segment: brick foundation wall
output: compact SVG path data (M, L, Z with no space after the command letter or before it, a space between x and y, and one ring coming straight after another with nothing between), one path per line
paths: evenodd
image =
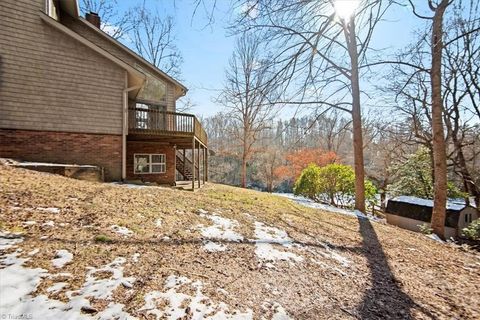
M127 163L126 167L127 171L127 179L132 180L141 180L147 182L155 182L161 184L175 185L175 149L171 146L154 142L138 141L127 141ZM159 174L134 174L134 154L166 154L166 172Z
M10 158L27 161L90 165L102 166L105 170L105 181L121 180L122 142L122 135L93 134L41 131L35 131L8 129L0 129L0 157Z

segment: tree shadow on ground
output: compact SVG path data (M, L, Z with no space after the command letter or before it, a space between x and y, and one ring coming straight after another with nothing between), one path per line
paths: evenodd
M427 316L434 318L429 312L417 304L402 290L401 285L395 277L390 267L377 235L369 219L359 218L359 230L362 237L362 244L363 254L367 259L367 264L370 270L371 276L370 288L365 291L362 301L358 307L357 312L360 319L414 319L411 313L412 309L416 309L422 312Z

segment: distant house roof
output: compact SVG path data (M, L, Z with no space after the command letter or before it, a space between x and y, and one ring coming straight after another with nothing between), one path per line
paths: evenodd
M419 198L408 196L401 196L388 200L386 211L387 213L404 217L429 223L431 221L433 205L433 200ZM465 203L454 201L448 201L447 206L445 226L455 228L457 228L461 211L467 207Z
M420 198L411 196L400 196L393 199L391 200L402 202L419 205L423 206L432 207L433 209L433 200ZM463 210L466 206L465 202L462 200L449 200L447 203L447 210Z

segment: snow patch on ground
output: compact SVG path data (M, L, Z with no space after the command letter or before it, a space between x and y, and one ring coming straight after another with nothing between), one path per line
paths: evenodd
M5 250L14 246L17 244L22 242L24 240L17 234L15 234L7 232L0 232L0 250Z
M32 319L128 319L136 319L123 311L124 305L111 302L104 310L98 313L93 317L82 314L80 309L84 306L90 307L89 298L94 298L110 300L112 293L119 285L127 283L131 285L135 279L123 277L123 268L124 258L117 258L111 263L101 269L89 268L84 285L80 290L66 292L69 302L65 303L61 301L52 299L45 295L32 296L31 293L35 291L43 278L48 277L53 279L64 274L49 275L47 270L38 268L33 269L22 266L30 259L19 257L21 250L17 249L14 253L3 255L0 260L0 280L0 314L25 315ZM58 282L47 288L47 292L55 293L60 291L69 284L63 282ZM14 247L21 239L10 239L0 238L5 246ZM106 279L97 279L94 274L99 271L111 272L112 276Z
M81 308L85 303L89 304L87 297L110 300L112 297L112 293L118 286L123 285L127 287L131 287L135 281L135 278L131 277L123 277L123 265L126 261L126 259L122 257L118 257L113 261L102 268L87 267L88 271L86 275L86 280L81 290L72 292L68 292L67 295L70 298L73 305L79 304ZM110 274L110 277L97 279L96 275L101 273Z
M161 187L153 185L146 185L129 183L111 182L110 184L119 186L131 189L135 189L152 188L161 188Z
M425 235L429 238L433 240L443 244L444 243L445 243L437 234L433 234L433 233L431 234Z
M60 213L61 210L59 208L53 207L46 207L48 208L41 207L37 207L36 209L43 212L51 213L56 214Z
M199 209L198 212L201 217L208 219L213 222L213 225L209 226L198 225L197 227L204 238L215 240L223 240L236 242L241 241L245 238L233 229L239 226L238 221L220 216L216 214L209 214L206 210ZM207 251L222 251L226 250L226 246L220 244L213 241L206 241L203 247Z
M276 302L272 302L274 303L265 303L262 305L262 309L266 311L267 313L271 315L271 320L292 320L292 319L288 314L284 308L278 303ZM261 318L262 320L266 320L267 318L263 316Z
M260 260L269 261L281 260L293 262L299 262L303 261L303 257L297 255L291 252L276 250L274 244L280 245L286 248L292 248L294 245L292 239L290 239L285 231L277 228L268 226L260 222L255 222L255 238L256 236L255 245L256 246L255 253Z
M29 256L32 256L37 254L40 250L41 249L37 248L33 250L28 253Z
M201 214L201 216L206 218L210 220L214 223L212 226L204 227L200 228L201 233L204 237L212 239L219 239L231 241L239 241L243 240L243 236L234 231L234 228L238 226L238 222L237 221L215 215Z
M58 250L56 253L55 257L52 261L53 266L57 268L61 268L66 264L72 261L73 259L73 254L66 250Z
M192 319L233 319L238 320L249 319L253 319L253 314L252 310L248 309L244 312L237 310L230 310L229 306L224 303L215 304L213 301L202 293L203 283L199 281L193 281L185 277L179 277L172 275L166 279L163 291L153 291L145 295L145 303L140 310L146 314L155 316L156 319L181 319L185 318ZM192 295L186 294L184 289L189 289L188 292L194 292Z
M56 293L60 292L61 290L67 286L68 286L68 283L64 282L58 282L54 284L46 289L47 292Z
M329 265L322 261L315 259L310 260L317 265L327 270L329 270L337 272L341 275L343 276L347 276L347 273L346 273L337 267Z
M132 255L132 261L136 263L137 262L139 261L140 253L136 253Z
M211 241L206 241L203 246L204 250L208 252L213 252L226 251L227 247L224 245Z
M298 196L293 195L295 194L289 193L273 193L279 196L285 197L299 204L310 208L322 210L324 211L336 213L363 218L371 218L375 220L373 217L367 217L365 214L358 210L353 210L355 211L340 208L320 203L315 202L312 200L304 197Z
M335 261L344 267L349 267L351 263L350 260L337 253L326 244L322 242L322 245L325 250L325 252L317 252L324 257Z
M129 236L133 234L133 233L134 232L129 229L128 228L117 225L112 225L110 228L115 232L124 236Z
M50 221L52 220L48 221L42 224L42 227L54 227L55 224L54 221Z
M65 308L76 311L77 315L81 313L82 307L90 308L90 298L99 299L112 300L112 292L121 285L128 287L132 287L136 278L123 276L123 265L127 260L122 257L117 257L114 261L100 268L89 267L86 276L85 281L81 289L74 291L70 291L66 292L66 296L70 299ZM99 319L135 319L123 310L124 305L112 302L111 301L105 309L94 316ZM105 274L111 275L105 279L105 277L97 278L98 273Z

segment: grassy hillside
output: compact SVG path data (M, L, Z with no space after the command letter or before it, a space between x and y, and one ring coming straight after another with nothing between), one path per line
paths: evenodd
M8 295L6 288L18 295L17 300L0 303L0 313L13 310L14 304L30 310L34 319L51 311L61 316L75 311L89 318L115 317L124 318L199 317L271 319L277 317L301 319L398 318L480 319L480 255L451 245L438 243L422 235L363 219L306 208L282 197L221 185L210 184L195 193L156 187L134 188L118 185L84 182L53 175L0 166L0 259L0 286L2 295ZM19 289L25 281L20 275L37 271L38 277L23 290ZM3 280L15 273L20 274L17 282ZM42 310L39 301L53 308Z

